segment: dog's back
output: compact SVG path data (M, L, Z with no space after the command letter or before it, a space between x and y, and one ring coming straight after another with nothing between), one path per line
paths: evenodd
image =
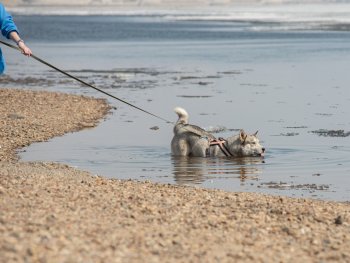
M198 126L194 125L188 124L189 116L185 109L184 109L180 107L176 107L174 110L175 112L178 116L179 117L175 125L174 130L175 135L177 135L185 133L196 135L200 137L206 137L211 138L214 136Z

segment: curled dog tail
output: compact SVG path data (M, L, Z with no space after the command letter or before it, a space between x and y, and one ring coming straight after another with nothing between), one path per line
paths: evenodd
M185 109L184 109L180 107L176 107L174 110L175 112L179 117L178 121L176 122L178 123L187 124L188 122L189 115L188 114Z

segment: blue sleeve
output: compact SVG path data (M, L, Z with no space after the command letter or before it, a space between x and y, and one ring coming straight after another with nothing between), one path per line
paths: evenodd
M5 72L5 61L3 55L2 57L2 52L0 48L0 75L3 74L4 70Z
M6 11L3 5L0 2L0 26L2 35L9 39L9 34L13 31L19 32L13 20L12 16L8 13Z

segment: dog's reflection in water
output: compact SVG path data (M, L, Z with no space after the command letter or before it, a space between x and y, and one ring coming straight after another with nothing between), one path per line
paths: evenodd
M208 180L235 178L241 180L241 182L248 180L256 180L258 175L261 173L261 166L264 162L264 159L252 157L234 158L205 158L199 157L177 156L172 156L173 172L175 180L178 184L201 184Z

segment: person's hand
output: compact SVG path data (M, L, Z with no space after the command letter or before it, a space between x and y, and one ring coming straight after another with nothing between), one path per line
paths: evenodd
M32 50L31 52L30 48L27 47L23 41L21 41L18 43L18 47L21 49L22 53L23 54L29 57L30 56L32 55Z

